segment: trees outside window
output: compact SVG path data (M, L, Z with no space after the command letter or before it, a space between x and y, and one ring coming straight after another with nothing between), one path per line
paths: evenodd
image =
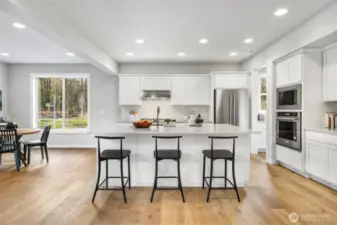
M88 99L89 91L88 89L89 75L35 75L33 78L33 99L34 117L33 119L34 127L41 128L45 127L47 125L51 125L53 129L88 129L89 122L88 119Z

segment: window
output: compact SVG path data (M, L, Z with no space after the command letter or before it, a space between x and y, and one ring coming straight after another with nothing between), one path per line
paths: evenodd
M266 76L260 76L260 111L266 111L267 107L267 91Z
M32 74L33 92L33 127L38 128L42 128L50 124L54 130L78 130L89 131L89 74L78 74L70 75L66 74L56 75L42 75Z

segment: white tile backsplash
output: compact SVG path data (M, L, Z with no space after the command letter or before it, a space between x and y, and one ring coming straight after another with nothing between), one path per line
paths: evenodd
M120 120L124 121L125 120L129 120L129 112L133 110L137 112L138 118L152 118L156 117L156 111L158 104L160 107L160 118L171 118L179 120L183 120L182 119L184 115L189 115L193 113L199 113L205 118L209 119L209 106L173 106L170 104L170 100L143 100L142 106L121 106L121 115Z

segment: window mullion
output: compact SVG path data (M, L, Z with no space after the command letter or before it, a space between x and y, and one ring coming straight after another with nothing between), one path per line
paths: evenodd
M62 78L62 129L66 128L65 127L65 95L66 97L65 92L65 78Z

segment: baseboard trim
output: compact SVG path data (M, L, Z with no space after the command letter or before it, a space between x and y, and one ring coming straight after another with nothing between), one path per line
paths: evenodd
M327 187L332 189L337 190L337 185L332 184L332 183L325 181L313 175L309 174L308 177L308 178L313 180Z
M72 149L83 149L96 148L96 146L86 145L48 145L48 148L54 148L63 149L67 148Z
M292 166L282 162L278 161L277 161L279 165L280 165L300 175L306 178L309 178L308 174L305 172L303 172L299 170L296 168L292 167Z

